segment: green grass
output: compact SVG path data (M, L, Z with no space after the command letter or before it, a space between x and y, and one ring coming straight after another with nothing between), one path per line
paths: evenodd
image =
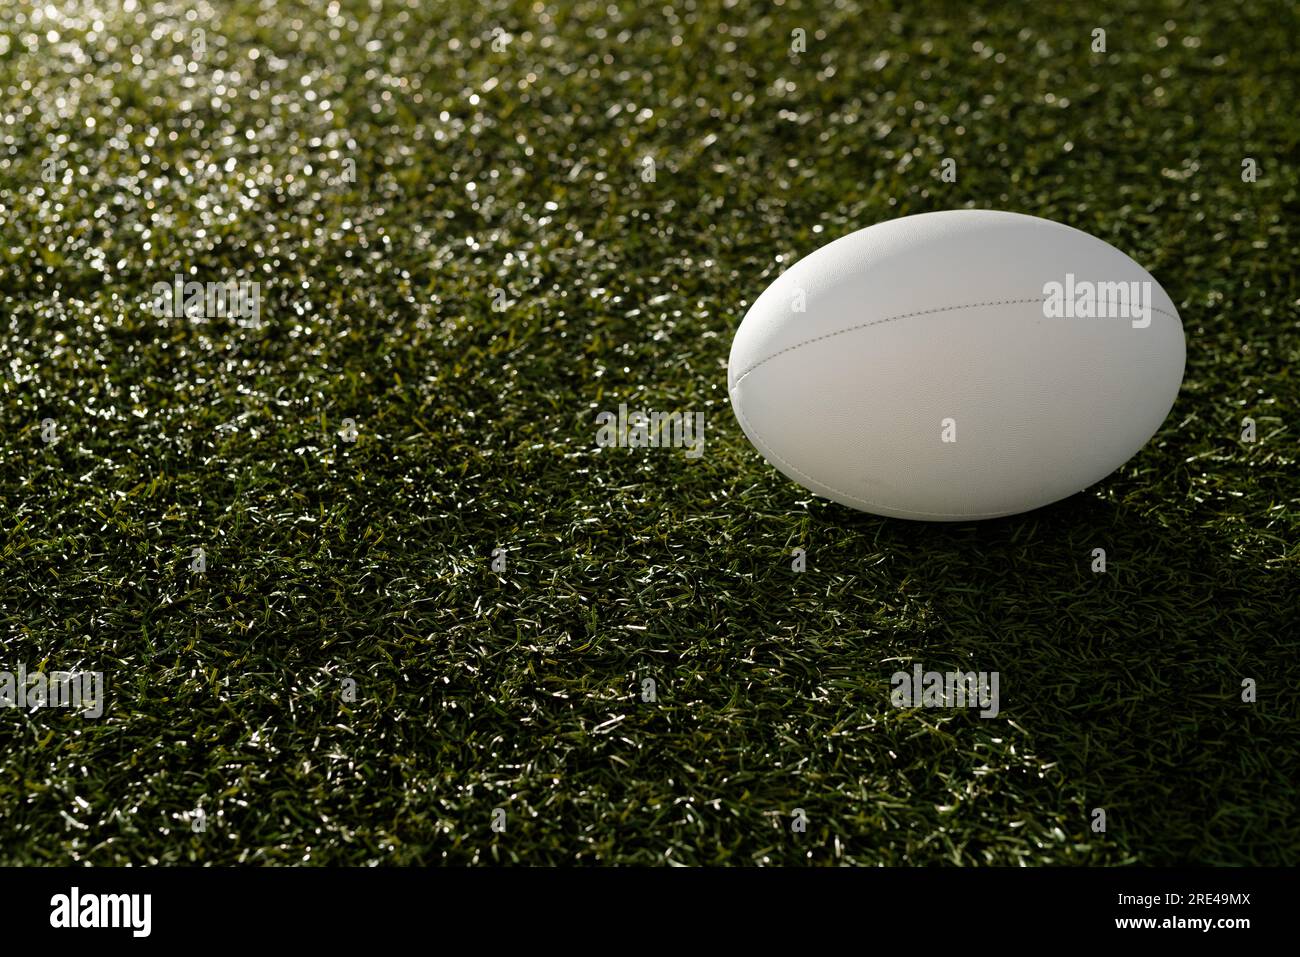
M42 5L19 0L0 19L0 669L104 670L109 711L97 722L57 711L0 711L0 863L65 863L1292 864L1300 863L1297 432L1300 300L1294 4L1135 3L949 4L634 4L398 3L149 3L141 10L33 21ZM746 308L783 266L848 231L908 213L959 207L1007 208L1073 224L1111 242L1150 269L1179 305L1189 344L1184 390L1159 435L1123 469L1079 496L1013 520L935 526L875 518L811 497L765 464L734 423L725 388L729 340ZM889 675L912 664L1002 672L1000 716L890 708ZM194 279L263 282L263 328L155 317L143 304L179 270ZM706 412L706 453L595 448L595 413L619 406ZM1108 574L1089 572L1094 547L1108 550ZM940 158L958 161L957 183L939 181ZM1107 54L1089 51L1093 28L1107 29ZM1242 678L1258 681L1258 703L1240 701ZM789 570L794 547L808 549L808 572ZM789 52L794 28L808 30L807 53ZM1258 442L1239 440L1243 417L1258 421ZM207 573L189 573L194 547L206 549ZM1244 157L1259 162L1259 182L1241 181ZM496 547L509 549L505 575L490 571ZM1108 810L1104 835L1088 828L1095 807ZM808 812L807 833L791 833L794 808ZM645 677L657 681L658 702L640 701Z

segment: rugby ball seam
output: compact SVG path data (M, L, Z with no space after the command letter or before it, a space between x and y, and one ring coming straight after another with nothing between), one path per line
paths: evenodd
M754 363L734 380L730 388L734 389L743 378L767 362L784 354L824 340L873 326L920 316L973 308L1013 304L1021 304L1045 301L1045 296L1027 298L996 300L935 308L906 313L862 323L802 341L773 353ZM1181 323L1180 316L1152 305L1151 310Z
M867 512L877 508L886 508L895 513L933 518L978 520L1013 515L1015 511L975 512L937 512L929 510L917 510L879 503L840 489L806 473L778 454L749 420L741 406L732 401L745 432L761 446L759 450L764 457L779 462L792 473L800 476L806 481L866 507ZM767 362L784 354L823 340L885 323L931 314L990 306L1042 302L1046 297L997 300L942 307L902 314L859 324L809 339L777 351L753 364L738 377L728 390L733 393L745 376ZM1181 317L1153 305L1152 311L1177 321L1181 327Z

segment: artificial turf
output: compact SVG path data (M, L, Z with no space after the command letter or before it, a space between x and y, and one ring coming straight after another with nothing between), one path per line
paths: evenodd
M187 2L59 5L10 0L0 20L0 670L102 670L107 686L105 716L0 709L0 863L1218 864L1300 864L1297 408L1297 12L1294 3L857 3ZM1152 271L1180 308L1189 350L1183 391L1159 434L1125 467L1080 495L1021 517L963 525L884 520L814 498L766 465L735 424L725 386L729 340L746 308L785 265L849 231L905 214L957 207L1012 209L1074 225L1110 242ZM1000 715L891 707L890 675L913 665L1001 673ZM198 280L262 283L262 326L154 315L151 288L179 273ZM706 450L597 448L596 414L619 407L704 412ZM1107 573L1091 572L1093 548L1107 550Z

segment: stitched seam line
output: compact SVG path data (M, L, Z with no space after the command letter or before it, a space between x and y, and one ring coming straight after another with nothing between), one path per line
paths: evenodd
M883 505L834 487L804 472L775 452L749 420L733 397L733 406L746 432L763 444L759 452L770 461L775 459L791 472L850 501L866 506L868 510L883 507L895 512L932 518L980 519L1002 517L1015 513L1002 512L980 513L951 513L927 512ZM860 324L810 339L778 351L754 364L741 375L729 389L730 395L742 379L767 361L806 345L875 325L923 315L984 306L1045 301L1044 296L1030 299L1001 300L938 308L903 314ZM1181 322L1177 316L1152 305L1151 310Z
M737 377L731 388L739 384L742 379L765 363L786 353L794 351L807 345L876 325L897 321L902 319L965 309L1008 304L1020 304L1045 301L1047 296L1030 298L998 300L935 308L896 315L859 324L799 342L769 355L755 363ZM1153 306L1152 310L1180 322L1177 315Z

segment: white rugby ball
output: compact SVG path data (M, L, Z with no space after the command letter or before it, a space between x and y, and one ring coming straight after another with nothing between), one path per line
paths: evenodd
M903 217L852 233L814 252L790 267L759 296L742 321L729 352L728 385L734 411L745 434L773 467L816 494L874 514L920 520L959 521L1004 516L1031 510L1081 491L1122 465L1150 439L1169 413L1181 385L1186 351L1181 321L1172 300L1142 267L1103 240L1059 223L1011 212L956 210Z

